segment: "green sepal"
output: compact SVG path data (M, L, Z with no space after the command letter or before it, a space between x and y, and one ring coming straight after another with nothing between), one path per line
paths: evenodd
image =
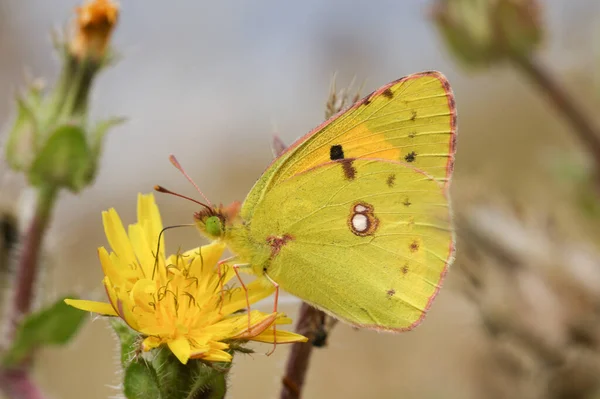
M165 399L160 390L156 373L152 366L143 359L139 359L130 363L125 370L123 386L125 396L129 399L146 399L148 398Z
M186 365L182 364L167 348L162 348L155 351L156 353L152 363L156 371L164 398L169 399L187 398L192 399L220 399L224 397L226 390L226 377L231 363L206 363L199 360L190 359Z
M101 154L103 141L106 134L110 129L125 122L127 118L120 117L116 117L99 122L95 127L91 129L91 133L89 138L91 155L92 162L88 171L87 181L91 182L95 178L97 162Z
M15 170L27 170L33 160L37 148L38 134L38 121L35 115L35 112L31 105L24 98L17 98L17 116L8 138L6 146L6 159L11 168Z
M29 180L31 184L38 187L42 185L67 188L74 192L78 192L89 183L90 170L94 161L87 144L85 131L77 126L64 125L54 131L38 154L29 172Z
M60 299L52 305L29 315L22 321L16 333L16 337L12 345L3 358L2 362L5 367L9 367L17 365L23 361L37 348L44 346L53 345L58 346L66 344L77 332L86 318L87 314L64 303L64 298L75 298L75 296L69 295Z
M139 342L140 335L132 329L118 317L110 317L109 321L115 332L120 342L120 358L122 367L126 369L128 365L133 359L133 355L138 352L139 345L135 344Z
M141 355L132 359L125 369L123 385L125 396L130 399L147 398L174 399L221 399L225 397L227 385L226 379L231 363L214 363L191 359L184 366L165 346L154 350L147 354ZM130 347L124 350L122 346L122 352L130 353L136 347Z

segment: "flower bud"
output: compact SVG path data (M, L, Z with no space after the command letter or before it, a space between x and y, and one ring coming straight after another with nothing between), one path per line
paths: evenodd
M543 34L540 18L540 9L537 0L438 0L433 7L432 16L446 43L453 54L466 65L472 67L484 67L512 56L525 56L535 51L542 40Z

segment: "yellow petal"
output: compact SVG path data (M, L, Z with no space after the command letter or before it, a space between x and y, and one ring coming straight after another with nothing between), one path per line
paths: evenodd
M307 342L308 338L298 334L291 332L283 330L277 330L276 334L277 338L277 344L291 343L300 342ZM275 343L273 329L269 328L260 334L249 339L255 341L267 343Z
M207 361L224 362L231 362L232 356L228 353L221 350L215 349L211 349L207 351L197 355L192 358L200 358Z
M248 329L248 320L247 315L243 315L236 317L234 322L235 328L230 334L235 339L248 339L260 334L266 329L273 324L277 316L277 313L267 314L257 311L252 311L250 321L250 329Z
M130 302L129 298L126 293L125 295L121 296L117 299L116 306L116 310L121 318L125 321L128 326L137 331L141 331L139 325L137 318L131 309L133 303Z
M125 288L129 288L130 281L132 281L141 276L138 272L131 267L121 263L120 259L113 253L112 257L103 246L98 249L98 254L102 267L104 275L110 279L112 284Z
M173 353L181 362L181 363L186 364L189 359L191 354L191 350L189 342L186 338L179 338L168 342L169 347Z
M223 342L217 341L211 341L208 343L211 349L218 349L222 350L227 349L229 348L229 344Z
M100 302L85 300L69 299L65 299L64 302L68 305L76 308L81 310L88 311L104 315L111 316L118 316L118 314L115 310L112 305L108 303Z
M142 343L142 349L145 351L149 351L152 349L159 347L162 343L162 342L159 337L152 336L148 336L150 337L145 338Z
M103 279L103 283L110 303L112 305L113 309L116 309L118 296L116 291L109 277L105 276Z
M199 278L208 273L211 273L213 269L221 257L226 247L224 243L220 241L214 241L209 244L201 247L200 250L201 256L198 255L197 248L191 251L188 251L184 254L197 257L198 259L194 258L194 261L190 267L189 274Z
M251 305L267 297L275 291L275 289L272 284L267 284L261 279L257 279L246 285L248 298ZM222 309L222 314L230 314L247 307L246 292L242 287L233 291L232 294L225 297L225 303Z
M117 255L123 264L130 265L137 265L137 260L130 242L129 238L126 233L120 218L115 209L112 208L102 213L104 227L106 236L112 249Z
M157 251L157 247L151 247L147 240L146 235L142 228L139 224L135 224L128 227L128 235L136 256L140 263L142 274L144 278L151 278L153 269L155 264L155 258L153 254Z
M138 199L137 216L138 222L143 229L146 236L146 242L153 248L157 248L158 244L158 239L163 227L158 207L156 204L154 196L151 194L138 194ZM161 237L159 257L164 259L164 233Z
M293 320L291 318L287 317L287 315L283 313L278 313L278 315L275 324L280 325L292 324L293 322Z

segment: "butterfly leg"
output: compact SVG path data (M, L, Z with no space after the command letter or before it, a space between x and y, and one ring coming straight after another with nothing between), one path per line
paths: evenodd
M235 259L236 255L231 257L227 258L217 263L219 282L220 286L221 298L219 312L219 314L222 314L222 308L224 301L224 288L222 270L222 265L223 265Z
M240 276L239 271L240 268L249 268L251 264L235 264L232 266L241 285L245 293L246 301L247 305L248 323L248 332L250 332L251 328L251 324L250 303L249 298L248 291L243 281Z
M275 293L274 306L273 313L277 313L278 309L279 286L279 284L277 283L272 279L265 273L264 272L265 277L272 283L275 288ZM276 317L274 322L273 323L273 346L272 350L267 353L267 356L271 355L274 352L277 345L277 336L276 321L277 317Z

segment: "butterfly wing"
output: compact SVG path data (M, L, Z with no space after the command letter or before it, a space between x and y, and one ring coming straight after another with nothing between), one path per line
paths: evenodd
M456 114L454 98L449 83L440 72L423 72L402 78L381 88L330 119L300 139L272 163L255 185L246 199L241 214L245 220L250 220L255 207L266 193L279 183L295 175L335 159L346 158L374 158L405 162L423 171L447 187L453 167L456 132Z
M437 179L407 164L379 159L357 159L352 161L340 160L326 163L282 181L270 189L256 207L248 232L252 243L269 243L271 252L266 273L285 290L326 311L354 325L378 329L399 331L411 329L421 321L440 287L440 283L453 256L454 241L450 225L449 205L442 185Z

